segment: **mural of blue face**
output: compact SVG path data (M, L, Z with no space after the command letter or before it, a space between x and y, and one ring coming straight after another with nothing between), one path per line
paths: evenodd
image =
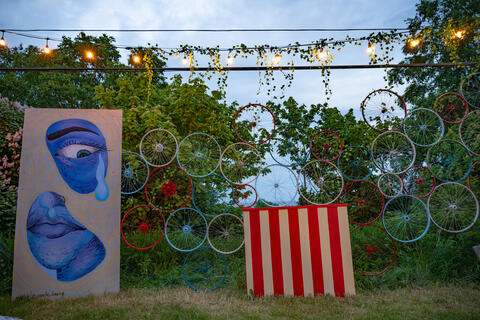
M47 128L46 137L47 146L53 158L62 177L69 186L75 191L82 194L87 194L95 191L95 197L100 201L104 201L108 198L109 192L105 179L108 166L108 156L105 138L101 132L94 124L89 121L81 119L66 119L54 123Z
M95 269L105 259L105 248L98 237L73 218L67 208L63 197L54 192L46 191L37 196L30 208L27 219L27 238L31 252L39 264L48 269L56 270L57 274L57 280L62 281L72 281L81 277Z

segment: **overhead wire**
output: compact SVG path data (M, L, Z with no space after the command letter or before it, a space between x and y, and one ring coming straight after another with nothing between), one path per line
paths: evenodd
M45 37L24 33L32 30L49 32L54 30L63 32L74 31L85 31L92 32L96 30L111 32L117 29L89 29L85 30L77 29L0 29L0 31L23 37L51 41L60 42L63 40L61 39L49 37ZM269 49L286 49L298 47L304 47L320 43L322 40L324 44L332 44L341 41L347 43L364 40L361 38L351 38L344 40L336 40L324 41L328 39L323 39L310 43L281 45L279 46L269 46ZM129 50L146 48L142 46L122 45L116 45L112 44L108 45L100 43L93 43L92 45L108 47L119 49ZM231 51L235 50L234 46L229 48L219 48L219 52ZM179 50L180 48L163 47L162 50ZM200 51L206 48L198 47L200 48L193 48L192 51ZM401 34L408 33L408 30L400 31L394 33ZM277 29L244 29L247 30L279 30ZM251 50L256 48L253 46L249 46L244 49ZM151 31L144 29L137 29L141 31ZM191 29L198 31L208 29ZM369 29L354 29L357 30L371 30ZM164 29L167 30L178 30L176 29ZM187 29L177 29L180 30L189 30ZM133 28L129 31L135 31ZM243 29L234 29L239 31ZM374 29L378 31L383 29ZM399 29L390 29L394 31ZM155 31L161 31L160 29ZM294 30L300 30L299 28ZM17 31L22 30L22 32Z
M274 70L279 71L286 70L293 68L296 70L309 70L330 69L334 70L343 69L368 69L391 68L424 68L429 67L433 68L456 67L479 65L479 62L461 62L457 63L423 63L401 64L382 64L360 65L341 65L317 66L313 65L305 66L271 66L267 67L263 66L237 67L224 67L223 70L228 71L257 71ZM106 67L72 68L54 67L12 67L10 68L0 67L0 72L144 72L148 70L146 68ZM156 67L148 69L157 72L190 72L192 68L186 67ZM196 71L209 71L213 68L203 67L195 67Z
M242 28L220 29L69 29L47 28L43 29L39 28L33 28L29 29L21 28L6 28L0 29L8 32L85 32L161 32L334 32L357 31L385 31L410 30L406 27L400 27L396 28L386 27L381 27L379 28Z

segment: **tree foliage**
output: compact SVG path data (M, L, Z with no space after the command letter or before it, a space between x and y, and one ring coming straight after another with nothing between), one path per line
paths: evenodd
M221 101L222 97L218 92L214 91L210 94L207 86L199 79L193 79L189 82L183 82L181 76L174 76L169 84L161 87L152 85L148 95L148 79L142 74L134 77L126 76L120 77L116 82L117 88L96 87L96 98L103 107L109 109L123 109L123 150L138 151L140 141L143 135L150 130L157 128L163 128L172 132L179 142L189 134L196 132L201 132L209 134L215 138L223 148L234 142L234 134L231 125L236 108L236 104L228 105Z
M419 46L411 47L409 42L406 42L403 51L406 56L401 63L428 63L451 62L480 62L480 41L479 37L480 19L480 2L475 0L421 0L416 6L416 16L406 20L412 38L419 39ZM408 85L403 96L406 101L418 106L431 107L438 96L446 92L458 92L461 80L470 72L472 72L473 67L460 67L454 68L449 67L445 68L412 68L392 69L388 74L390 85Z
M12 100L35 107L52 108L96 108L101 107L95 97L94 88L98 86L109 87L116 87L116 81L120 76L128 77L133 75L125 75L119 72L101 73L93 72L6 72L0 74L0 93ZM38 47L30 46L25 48L21 45L17 47L0 49L0 66L9 68L20 67L53 67L76 68L103 67L125 67L120 61L121 54L114 45L115 39L105 34L98 37L91 36L81 33L74 38L63 37L57 48L52 50L50 54L44 54ZM155 54L151 55L152 62L157 68L165 64ZM157 74L153 80L156 85L163 85L164 81L162 74ZM92 51L95 57L91 59L85 58L86 50ZM139 54L145 53L137 50Z

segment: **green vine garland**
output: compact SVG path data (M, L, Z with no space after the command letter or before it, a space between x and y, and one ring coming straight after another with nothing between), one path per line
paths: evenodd
M152 70L148 62L148 52L154 52L165 61L172 57L176 59L182 58L189 65L190 71L189 80L194 76L209 80L216 76L218 89L223 95L226 91L227 81L229 72L222 60L221 52L228 52L229 57L235 59L245 59L255 57L257 67L266 67L267 71L259 71L259 78L258 95L263 86L267 86L267 95L273 95L273 99L285 97L285 89L292 85L295 72L295 66L294 59L304 61L310 65L315 64L321 72L326 98L328 99L332 92L329 86L331 73L330 65L333 61L334 55L339 53L347 45L360 46L365 43L372 49L369 53L370 60L368 64L390 64L393 60L391 54L396 46L400 45L408 52L415 51L426 45L430 46L433 51L438 50L438 39L442 40L449 53L451 62L460 62L457 50L467 36L480 49L479 38L480 17L467 25L457 26L452 20L441 30L427 27L416 33L394 30L387 32L383 31L357 38L353 38L347 35L344 40L336 40L332 38L321 39L307 44L294 43L279 47L266 44L248 47L244 44L236 45L229 49L222 49L218 46L214 47L206 47L183 45L176 49L165 50L156 45L148 49L143 61L150 79ZM198 57L208 57L207 71L198 73ZM276 69L281 73L285 82L277 87L274 75ZM419 45L408 48L412 39L417 39ZM282 64L283 68L273 68L279 66L280 59L287 62ZM462 38L457 35L458 30L462 30ZM280 95L275 94L278 90L282 91ZM272 57L277 58L276 62Z

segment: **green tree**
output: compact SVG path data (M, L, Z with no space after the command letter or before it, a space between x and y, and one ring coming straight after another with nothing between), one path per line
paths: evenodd
M231 126L237 104L228 105L222 102L222 95L215 91L209 92L208 87L199 79L193 79L189 82L183 82L179 75L173 77L170 83L162 87L149 83L148 73L133 76L125 75L116 80L117 88L107 88L100 86L96 88L96 96L100 104L105 108L123 110L123 126L122 147L124 151L139 152L139 145L143 136L152 129L161 128L169 130L176 138L178 143L189 134L196 132L200 132L208 134L215 138L223 150L229 145L237 141ZM138 194L123 199L124 210L130 208L135 204L146 203L143 194ZM162 183L169 182L158 179L160 184L155 187L161 191Z
M267 105L274 113L276 117L276 122L278 130L276 134L281 136L278 149L291 152L291 158L296 162L301 164L304 159L304 149L309 149L312 136L317 132L323 130L330 130L335 132L341 137L344 147L349 146L362 146L368 148L376 135L375 131L367 126L362 120L358 120L354 114L353 109L349 109L344 115L338 109L330 106L326 103L320 104L315 104L308 106L304 104L300 105L291 97L279 105L269 101ZM301 135L296 132L282 129L284 125L294 126L300 128L303 134ZM304 146L303 150L297 146Z
M215 138L223 148L236 141L231 127L237 104L228 105L223 102L221 94L215 90L209 93L208 87L199 79L193 79L189 82L182 82L181 76L177 75L172 78L170 83L164 86L150 85L147 74L140 74L135 76L125 75L116 80L116 87L111 88L100 86L96 88L96 98L103 107L109 109L123 109L123 149L137 152L141 138L150 130L157 128L163 128L172 132L179 142L190 133L201 132L209 134Z
M412 47L409 42L405 44L403 51L406 56L401 63L427 63L450 62L480 62L480 40L479 36L480 20L480 2L475 0L421 0L416 6L416 16L406 20L412 37L420 39L418 46ZM456 68L446 67L444 68L408 68L394 69L388 72L389 81L391 85L407 85L403 96L406 101L416 106L427 107L432 107L436 98L440 95L447 92L458 92L461 80L474 68Z
M4 97L35 107L52 108L96 108L101 107L97 99L96 101L94 88L100 85L107 88L116 87L116 80L121 76L135 77L135 75L116 72L95 72L6 72L0 74L0 91ZM0 67L60 67L64 68L125 67L120 61L121 54L114 45L115 39L105 34L98 37L90 36L80 32L74 39L63 37L57 48L53 50L48 54L42 53L38 47L30 46L25 48L21 45L17 47L0 49ZM160 67L164 65L157 55L150 53L151 64L155 67ZM164 79L161 73L154 75L152 82L158 86L164 85ZM145 54L145 50L135 48L132 52L140 55ZM88 51L94 52L94 58L89 59L84 55Z

